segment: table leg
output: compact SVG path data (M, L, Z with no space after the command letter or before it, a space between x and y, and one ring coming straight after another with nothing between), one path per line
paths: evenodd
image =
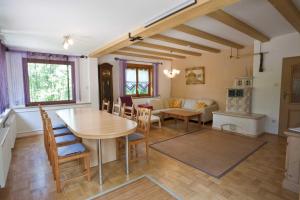
M165 117L163 113L161 113L161 124L164 124L164 119Z
M201 123L201 115L198 115L198 122L200 128L202 124Z
M188 131L189 127L189 119L190 118L186 117L184 119L186 126L186 131Z
M102 185L103 183L103 176L102 161L102 150L101 139L99 139L97 145L98 162L99 176L99 184Z
M128 176L129 172L129 148L128 135L125 137L126 142L125 140L126 145L125 143L126 155L126 173Z

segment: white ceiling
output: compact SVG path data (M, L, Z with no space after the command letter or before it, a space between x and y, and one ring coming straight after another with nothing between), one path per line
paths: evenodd
M5 43L11 47L16 47L21 49L36 50L44 52L79 54L86 54L104 44L115 39L123 34L133 30L143 25L152 18L160 14L166 10L185 1L183 0L122 0L30 0L0 0L0 34L4 35ZM62 47L63 35L71 34L74 37L75 43L67 52Z
M146 21L158 15L165 10L184 1L182 0L153 0L149 1L133 0L112 0L108 1L100 0L77 0L75 5L72 0L53 0L49 1L31 0L0 0L0 34L4 35L6 43L12 47L37 51L57 53L80 54L86 54L110 41L112 41L120 36L133 30L137 27L144 25ZM224 9L227 12L257 29L271 38L296 31L267 0L241 0L240 2ZM188 25L233 41L245 45L253 45L253 39L246 35L209 17L204 16L195 19L186 23ZM177 31L173 30L169 30L162 34L221 49L228 49L228 47ZM62 47L62 35L70 34L74 37L75 43L69 50L65 51ZM190 50L201 51L151 39L146 39L147 42L180 48ZM298 7L300 10L300 0L293 0Z

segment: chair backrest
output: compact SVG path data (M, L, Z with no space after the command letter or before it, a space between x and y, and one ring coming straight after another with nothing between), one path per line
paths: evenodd
M112 110L112 114L115 115L120 116L121 114L121 106L118 102L117 104L113 104Z
M103 99L102 105L102 109L104 112L104 110L108 112L109 112L110 105L110 101L105 102Z
M125 106L127 105L123 104L121 110L121 116L131 120L135 119L134 118L134 105L130 106Z
M137 109L136 120L137 124L137 128L144 133L147 138L150 130L151 122L151 109L143 108L139 108Z
M120 97L119 98L119 102L121 105L125 104L127 106L131 107L133 104L132 96L122 96Z
M41 106L40 104L39 107L41 117L43 130L44 144L45 149L48 155L49 151L49 140L46 128L46 118L48 118L48 114L47 113Z
M49 152L50 150L50 157L51 155L53 159L58 157L57 152L57 146L55 141L55 137L53 131L52 123L50 118L46 117L48 118L45 118L46 132L49 139L50 148Z

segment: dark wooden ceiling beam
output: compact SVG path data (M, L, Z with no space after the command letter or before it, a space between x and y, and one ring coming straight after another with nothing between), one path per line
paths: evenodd
M270 38L264 34L254 28L242 21L227 13L222 10L218 10L209 14L208 15L208 16L229 26L251 37L262 42L266 42L270 40Z
M221 51L218 49L206 46L196 43L195 43L188 41L175 38L159 34L157 35L151 36L150 38L162 41L179 45L183 46L187 46L193 48L202 50L215 53L219 53Z
M141 42L139 42L134 44L135 46L139 46L149 48L160 50L164 50L164 51L180 53L182 54L196 56L201 56L202 54L197 52L185 50L180 49L167 46L159 45L151 43Z
M300 33L300 12L294 3L290 0L269 0L269 1L288 22Z
M184 24L183 24L174 28L175 30L189 34L197 37L201 38L217 43L234 48L240 49L244 48L244 46L235 42L231 41L215 35L209 33L195 28Z
M126 56L135 57L144 58L158 60L165 60L172 61L172 59L163 57L155 56L146 55L133 53L118 51L114 52L113 53L113 54Z
M133 37L138 36L145 38L155 35L184 23L197 17L203 16L214 11L225 7L231 5L240 1L241 0L198 0L194 5L181 11L158 22L148 27L142 26L144 27L139 27L134 30L129 30L120 37L115 40L110 42L105 45L103 45L94 51L89 54L90 57L99 57L111 53L128 46L131 46L132 44L128 37L128 32L131 32Z
M182 59L187 57L179 55L174 54L161 52L157 51L147 50L135 48L130 47L126 47L120 50L123 50L121 51L133 52L137 53L150 54L159 56L163 56L175 58Z

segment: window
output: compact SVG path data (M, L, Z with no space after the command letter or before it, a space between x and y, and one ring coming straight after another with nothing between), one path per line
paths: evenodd
M65 61L42 60L38 59L23 59L24 79L25 101L26 105L31 106L40 104L44 105L51 104L75 103L75 80L74 63Z
M153 67L149 65L128 64L125 73L125 95L136 96L138 97L143 96L151 96L153 92L152 77L152 69Z

